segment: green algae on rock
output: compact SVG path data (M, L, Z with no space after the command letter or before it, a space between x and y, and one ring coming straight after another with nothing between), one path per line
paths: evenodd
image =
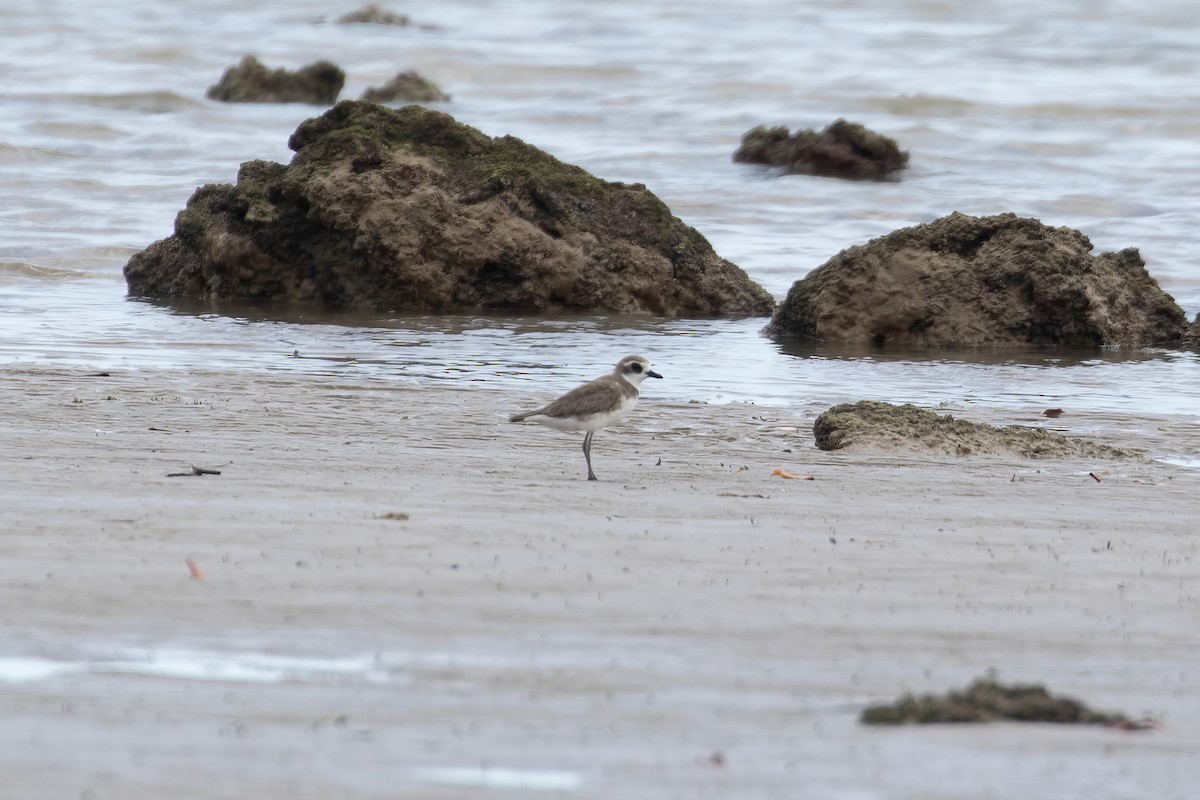
M1114 460L1145 460L1144 452L1112 447L1083 438L1071 437L1047 429L1019 426L997 427L942 415L907 404L899 406L877 401L861 401L856 403L833 406L816 418L813 430L817 447L825 451L856 447L863 448L912 450L954 455L998 454L1006 453L1032 459L1057 459L1080 458Z
M956 213L930 223L906 228L843 251L793 285L765 330L770 336L866 343L970 346L1004 344L1087 346L1121 345L1178 347L1187 325L1183 311L1149 274L1136 248L1093 256L1091 242L1079 230L1053 227L1009 213L982 218Z
M343 101L321 116L302 122L288 142L296 154L288 166L253 160L242 165L236 185L201 186L175 220L175 234L134 255L124 267L130 294L154 298L267 299L386 311L446 312L455 310L594 311L682 316L757 316L771 313L774 299L735 265L719 257L701 234L681 221L644 185L607 182L513 137L491 137L444 114L414 105L396 109L362 101Z
M1146 720L1135 721L1121 714L1098 712L1071 698L1051 696L1043 685L1022 685L1004 686L990 678L976 680L964 691L951 691L942 697L929 694L919 696L905 695L893 704L870 706L862 712L860 720L863 724L884 725L991 722L1000 720L1107 726L1130 730L1138 730L1153 727L1153 723Z
M819 132L812 129L802 130L793 135L786 127L756 127L743 134L740 146L733 155L733 161L782 167L787 173L851 179L884 179L907 166L909 157L893 139L869 130L862 125L838 119Z

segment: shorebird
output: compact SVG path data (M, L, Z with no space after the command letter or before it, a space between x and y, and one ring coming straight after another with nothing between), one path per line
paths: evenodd
M649 361L642 356L634 355L623 358L610 373L575 388L543 407L511 416L509 422L520 422L527 419L557 430L570 431L585 431L583 449L588 471L587 480L597 480L592 467L590 451L594 433L628 414L637 403L640 385L646 377L663 378L660 374L652 370Z

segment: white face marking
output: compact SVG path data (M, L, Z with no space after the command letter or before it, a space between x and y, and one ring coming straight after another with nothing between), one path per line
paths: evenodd
M638 387L644 380L652 369L650 363L644 359L630 359L622 362L620 376L635 387ZM639 364L641 368L640 371L634 371L629 368L634 363Z

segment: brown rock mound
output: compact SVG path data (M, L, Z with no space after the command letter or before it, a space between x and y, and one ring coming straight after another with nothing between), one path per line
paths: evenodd
M441 113L416 106L393 109L367 102L346 101L298 127L288 144L297 152L289 166L255 160L242 165L236 185L201 186L176 219L175 234L134 255L124 268L130 294L153 297L288 299L339 307L424 311L463 309L555 310L563 309L653 313L666 316L765 315L773 309L773 298L738 267L716 255L703 236L679 220L645 186L605 182L513 137L492 138Z
M248 54L236 67L228 68L218 83L210 87L206 93L208 98L224 102L259 103L306 103L320 105L334 104L345 82L345 74L340 68L328 61L319 61L293 72L282 68L270 70L253 56Z
M1178 346L1188 323L1181 309L1148 273L1136 248L1092 257L1088 237L1070 228L1054 228L1011 214L977 217L956 213L933 222L899 230L864 245L848 248L794 284L767 328L767 334L877 344L890 342L935 345L1032 344L1162 346Z
M1145 455L1140 451L1115 448L1082 438L1071 438L1046 429L1018 426L996 427L940 415L908 404L901 406L875 401L861 401L856 403L837 405L822 413L814 423L814 436L818 448L826 451L847 448L859 448L913 450L956 455L1008 453L1031 459L1056 459L1079 458L1115 460L1143 460Z
M372 24L402 26L408 26L412 24L412 20L406 15L389 12L374 4L370 4L352 12L343 15L336 21L340 24Z
M1188 328L1183 339L1183 347L1192 350L1200 351L1200 313L1197 316Z
M398 74L387 83L379 87L370 87L362 95L361 100L379 103L386 103L398 101L413 103L447 101L451 99L437 85L415 72L410 70Z
M880 725L953 723L976 723L1002 720L1107 726L1127 730L1139 730L1154 727L1150 720L1135 721L1121 714L1099 712L1070 697L1054 697L1041 685L1024 685L1004 686L991 679L980 679L971 684L965 691L950 691L944 697L928 694L917 697L906 695L893 704L870 706L861 713L860 721L865 724Z
M733 161L782 167L789 173L852 179L881 179L906 167L909 159L908 153L900 150L896 142L890 138L868 130L862 125L838 119L820 132L808 128L792 135L786 127L759 126L743 134L740 147L733 155Z

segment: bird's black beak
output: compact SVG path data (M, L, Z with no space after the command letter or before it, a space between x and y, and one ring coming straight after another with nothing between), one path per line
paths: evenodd
M661 378L664 376L652 370L646 373L647 377L657 378Z

